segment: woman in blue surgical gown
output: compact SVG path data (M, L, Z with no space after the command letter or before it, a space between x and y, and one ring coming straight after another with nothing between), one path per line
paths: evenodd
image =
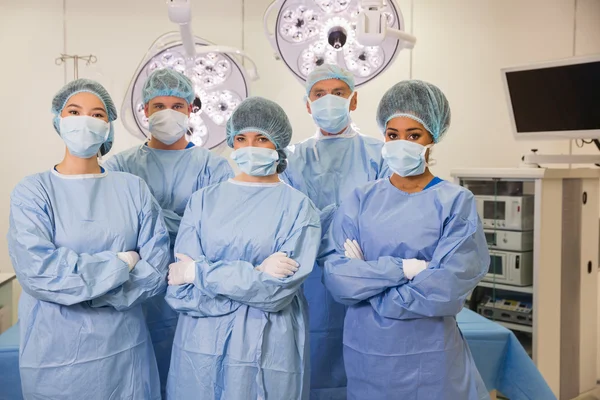
M318 211L306 196L279 180L278 176L286 167L284 148L290 143L292 130L284 111L273 102L256 97L246 100L235 110L227 124L228 145L236 150L230 155L241 171L234 179L201 190L192 195L182 219L175 246L176 256L180 261L169 266L169 286L166 297L168 304L180 313L174 344L167 387L167 399L186 399L307 399L309 394L309 357L307 304L300 287L312 270L320 242L320 225Z
M97 157L110 151L113 139L113 122L116 118L116 108L106 90L94 81L81 79L69 83L58 92L53 101L54 125L67 147L63 161L50 170L27 177L18 184L11 195L10 224L8 243L11 260L23 290L19 306L20 334L20 369L24 398L29 399L116 399L160 400L160 390L156 363L140 303L164 290L169 256L169 238L160 208L144 182L135 176L118 172L106 172L99 166Z
M380 102L377 115L378 124L385 133L386 142L382 153L389 167L394 173L391 178L377 181L357 189L344 200L333 221L329 238L332 251L325 263L324 282L336 300L349 306L344 324L344 359L348 380L348 399L457 400L485 399L489 397L454 317L462 308L467 295L486 273L489 265L489 254L473 195L468 190L433 176L427 167L431 146L438 142L450 125L450 109L446 98L436 86L420 81L403 81L389 89Z

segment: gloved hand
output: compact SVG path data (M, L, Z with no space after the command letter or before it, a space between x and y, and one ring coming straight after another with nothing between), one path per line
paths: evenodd
M288 258L286 254L282 252L278 252L273 254L264 260L259 266L255 268L258 271L266 273L276 278L282 279L293 275L299 268L299 264L291 258Z
M140 257L138 253L134 251L129 251L127 252L121 252L117 253L117 257L122 261L128 264L129 270L130 271L132 271L140 259Z
M428 267L429 264L430 263L422 260L412 259L403 259L403 268L405 277L409 280L411 280L417 275Z
M345 255L347 258L358 259L364 261L364 255L357 241L353 240L347 239L345 243L344 242Z
M169 265L168 280L168 285L180 285L188 283L193 283L195 279L196 273L196 265L194 260L188 256L183 254L175 254L176 258L180 260L180 261L173 263Z

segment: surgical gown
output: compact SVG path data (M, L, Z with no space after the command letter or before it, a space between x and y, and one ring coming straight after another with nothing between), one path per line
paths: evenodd
M225 159L201 147L194 147L191 142L188 148L181 150L164 150L154 149L145 144L129 149L110 158L104 165L108 170L127 172L140 177L148 184L154 196L162 207L173 248L180 222L188 200L193 193L202 188L225 180L233 176L231 168ZM165 303L164 296L160 295L149 300L143 306L157 360L161 382L161 389L164 397L174 335L177 323L178 314Z
M119 172L106 172L94 175L62 175L53 170L25 178L16 187L11 195L10 224L8 239L9 252L18 279L23 289L19 305L20 337L20 371L24 397L30 399L92 400L125 399L160 399L158 372L151 342L141 306L143 301L164 291L169 258L169 236L163 221L162 211L145 183L137 177ZM117 258L117 252L137 251L141 259L130 273L126 263Z
M309 197L321 211L322 233L326 232L333 212L343 198L349 194L357 187L378 179L389 176L390 172L381 155L381 151L384 143L380 140L360 134L350 126L345 133L335 136L324 136L318 133L310 139L288 148L288 167L281 176L283 180ZM334 301L322 283L322 267L316 265L303 287L310 308L311 368L311 399L329 399L333 400L346 398L346 379L343 362L342 336L345 307Z
M285 400L307 399L309 394L309 352L307 304L301 289L302 284L312 270L321 237L318 212L310 200L303 194L283 183L265 184L244 183L231 180L199 191L192 196L185 212L175 246L176 252L188 255L196 261L196 277L193 284L169 286L166 297L168 304L181 313L177 327L167 389L167 398L171 400L189 399L234 400L260 399ZM278 279L254 269L265 259L275 252L283 252L299 263L299 270L290 278Z
M330 230L331 245L335 250L325 261L324 282L336 300L348 306L344 326L344 358L348 380L348 399L459 400L485 399L489 397L466 343L457 325L455 316L462 309L466 296L486 274L489 264L489 253L473 195L462 187L443 181L420 192L409 194L394 187L387 178L357 189L345 199L336 214ZM417 259L430 262L429 266L409 282L404 275L402 259ZM343 244L346 239L357 240L367 261L345 258Z

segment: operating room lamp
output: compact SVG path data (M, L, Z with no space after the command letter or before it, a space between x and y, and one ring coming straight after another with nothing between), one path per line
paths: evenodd
M336 64L347 69L355 75L356 87L369 82L389 67L403 48L412 49L417 39L404 31L405 25L399 8L394 0L275 0L264 14L264 27L265 33L276 53L276 57L282 60L300 81L304 82L309 74L316 66L324 64ZM277 12L274 32L270 30L270 16Z
M207 41L192 34L191 25L191 7L190 0L169 0L167 4L170 21L179 25L181 32L170 32L159 37L152 45L142 60L134 74L124 99L121 111L124 126L133 135L142 139L149 138L148 121L144 113L144 106L142 98L142 89L147 76L156 69L169 68L183 73L191 79L195 88L196 95L190 120L191 141L197 145L212 149L225 142L225 125L229 117L238 104L249 96L248 81L258 79L258 74L254 62L242 51L232 47L213 45ZM247 70L238 59L243 57L250 62Z

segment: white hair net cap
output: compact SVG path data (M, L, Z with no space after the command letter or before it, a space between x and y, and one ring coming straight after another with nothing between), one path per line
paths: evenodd
M448 100L441 90L436 86L430 83L418 80L406 80L398 83L390 88L384 95L379 104L376 117L378 125L382 132L385 132L387 124L391 119L398 117L408 117L422 124L428 132L432 135L434 143L438 143L449 128L451 119L451 112Z
M257 132L262 134L274 144L279 155L279 164L277 170L278 174L282 172L286 169L287 165L286 155L284 149L290 144L292 136L292 128L288 118L285 112L279 105L272 101L261 97L249 97L242 102L234 111L228 121L226 128L227 142L230 147L233 147L234 137L247 132Z
M306 82L306 92L308 97L312 88L316 83L324 80L337 79L342 81L347 84L352 92L354 92L355 84L354 75L350 72L334 64L324 64L317 67L308 75Z
M170 96L184 99L188 104L192 104L195 98L194 88L191 80L181 73L167 68L156 70L147 78L144 84L142 92L144 104L146 104L154 98L162 96Z

